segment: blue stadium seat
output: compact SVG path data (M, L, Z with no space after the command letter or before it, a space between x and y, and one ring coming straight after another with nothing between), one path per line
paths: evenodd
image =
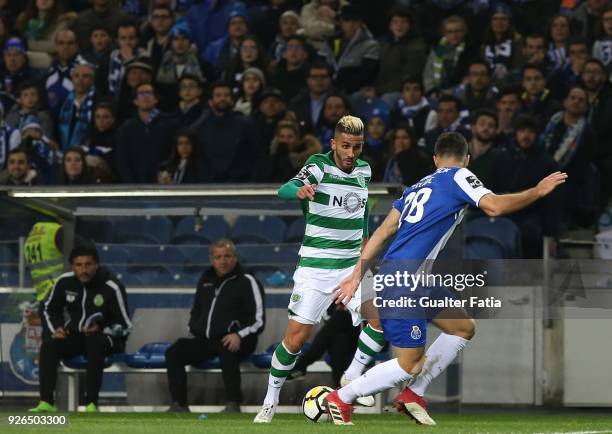
M226 238L229 231L229 226L222 216L202 216L202 231L195 232L195 216L189 216L181 219L174 230L172 240L172 244L210 244L215 241L222 238Z
M184 255L185 259L182 271L185 274L199 278L203 271L210 266L209 255L209 250L208 246L200 245L182 245L178 247Z
M305 221L304 217L298 217L288 226L287 231L285 237L285 241L291 243L300 243L302 242L305 230Z
M115 231L115 241L124 243L161 244L169 244L172 230L172 223L167 217L159 216L148 216L146 217L122 217L114 219Z
M164 268L178 274L182 269L183 264L185 261L185 256L183 252L174 246L168 245L155 246L151 245L123 245L123 247L128 253L128 267L130 272L134 272L145 269L159 269Z
M0 286L19 286L19 271L17 265L11 265L3 264L5 265L0 264ZM29 273L26 273L28 276L29 278Z
M166 367L165 360L165 352L172 343L166 342L156 342L152 343L148 343L142 346L138 352L125 355L125 362L127 366L134 368L147 369L164 368Z
M76 231L78 235L88 240L92 240L97 243L112 243L114 235L115 229L112 221L107 218L101 217L100 218L96 217L91 218L81 218L77 220Z
M466 237L466 240L464 252L464 258L469 259L486 260L501 259L505 259L505 250L503 244L495 238L484 235L472 236Z
M0 245L0 265L4 264L5 265L13 264L12 265L19 263L18 262L17 254L8 246L6 245Z
M521 255L521 250L520 231L514 222L507 218L503 218L477 217L466 222L464 229L464 236L467 238L476 236L481 237L488 237L496 240L501 244L503 252L503 258L519 258Z
M63 364L68 367L74 369L85 369L88 361L87 356L83 355L79 355L71 358L65 359L63 360ZM115 363L120 363L124 361L126 354L124 353L116 353L105 357L104 364L106 369Z
M152 266L154 267L143 268L139 268L135 270L130 270L128 275L133 276L140 280L143 286L148 286L159 287L176 285L176 284L180 279L180 274L174 273L165 266Z
M241 261L252 266L257 265L271 265L275 266L286 265L295 265L297 261L299 245L263 245L239 244L237 247Z
M101 264L113 270L117 274L123 274L126 272L126 268L129 261L130 255L127 249L121 246L113 244L105 244L101 245L98 245L97 248Z
M36 223L36 220L30 217L31 216L14 216L0 217L0 240L4 241L7 240L17 240L20 236L26 237L34 224Z
M139 276L127 272L124 274L118 274L117 276L128 288L131 287L140 287L145 286Z
M268 216L261 215L257 216L240 216L236 221L232 229L230 237L237 243L282 243L286 230L286 225L283 220L275 216Z

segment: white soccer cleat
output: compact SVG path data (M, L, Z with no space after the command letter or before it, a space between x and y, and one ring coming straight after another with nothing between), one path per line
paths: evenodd
M254 417L253 423L271 423L273 418L275 414L276 408L274 404L264 404L258 414Z
M368 396L357 397L356 399L356 403L362 406L367 407L373 407L375 404L375 399L373 395L366 395ZM340 381L341 386L344 387L350 383L352 381L347 379L345 374L343 374Z

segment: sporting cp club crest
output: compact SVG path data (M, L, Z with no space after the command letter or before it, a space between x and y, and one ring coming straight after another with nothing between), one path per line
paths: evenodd
M422 333L419 327L415 325L416 326L412 326L411 337L412 339L417 340L421 338L422 334Z
M343 201L343 207L347 213L351 213L355 212L361 208L361 201L360 196L353 192L351 192L344 196Z
M293 293L291 296L291 302L296 303L301 299L301 295L297 293Z
M103 294L97 294L94 298L94 300L93 301L95 306L98 307L102 306L104 303L104 297L101 295Z

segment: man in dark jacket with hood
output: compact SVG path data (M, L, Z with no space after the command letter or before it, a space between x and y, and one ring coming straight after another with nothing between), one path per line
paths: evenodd
M263 288L252 275L246 273L238 263L235 245L230 240L221 239L211 245L209 258L212 266L204 272L198 283L193 306L190 314L189 329L193 337L180 339L167 349L165 354L169 387L173 403L169 411L189 411L187 405L187 387L185 366L215 357L220 357L223 380L226 392L226 405L225 412L239 412L242 399L240 369L240 358L253 352L257 344L257 335L263 331L265 318Z
M128 335L132 327L128 314L126 291L122 284L107 271L100 268L99 260L95 247L77 246L70 253L70 263L73 271L61 275L56 282L45 304L43 318L51 334L51 338L43 339L40 350L39 362L40 370L40 404L29 411L38 412L56 411L53 394L56 385L57 367L60 360L83 354L87 356L86 378L87 404L86 411L91 412L97 411L98 394L101 386L104 367L104 357L112 353L123 352ZM65 321L64 312L67 312L68 321Z

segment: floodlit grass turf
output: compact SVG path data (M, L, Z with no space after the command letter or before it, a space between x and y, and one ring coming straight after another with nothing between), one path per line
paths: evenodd
M585 432L612 433L612 416L574 415L567 413L548 415L513 414L495 415L481 414L473 415L441 414L435 416L438 423L437 427L425 427L416 425L405 416L391 413L379 415L354 415L354 427L337 427L330 424L315 424L306 420L302 415L278 414L271 425L252 425L253 414L227 415L211 414L204 420L198 420L199 414L133 413L68 414L69 426L60 428L38 427L7 427L6 416L10 413L0 413L0 433L89 433L96 434L135 433L160 434L189 433L225 433L229 434L248 433L328 433L338 432L347 433L395 433L399 432L434 433L541 433L564 432Z

